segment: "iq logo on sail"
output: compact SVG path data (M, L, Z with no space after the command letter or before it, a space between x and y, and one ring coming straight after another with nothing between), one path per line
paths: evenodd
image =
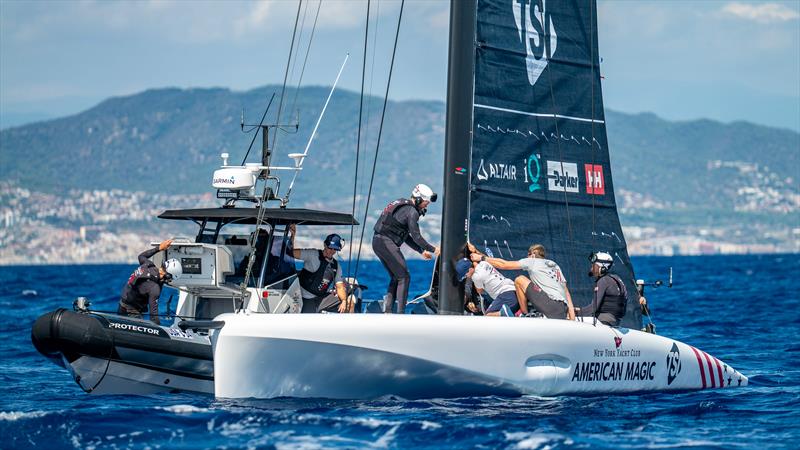
M526 53L526 62L528 78L531 85L535 84L547 65L549 60L556 51L557 45L557 33L551 15L546 9L547 0L512 0L512 7L520 42L525 43Z

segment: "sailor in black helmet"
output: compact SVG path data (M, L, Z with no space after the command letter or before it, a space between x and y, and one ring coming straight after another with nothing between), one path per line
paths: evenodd
M333 312L353 312L354 301L348 301L344 284L341 267L335 257L336 253L343 248L344 240L337 234L330 234L324 240L324 250L312 249L294 249L292 253L295 258L303 260L304 266L298 275L303 301L302 313ZM289 228L292 232L292 242L295 235L295 226L293 225ZM331 293L332 288L336 291Z
M627 301L627 292L624 282L615 274L608 273L613 263L613 257L605 252L597 252L591 254L589 258L592 265L589 275L595 278L595 285L592 304L581 308L576 308L576 315L586 317L595 317L601 322L610 326L617 326L625 313Z
M430 187L424 184L418 184L414 188L410 199L402 198L389 203L384 209L374 228L374 234L372 243L373 250L391 277L384 306L384 313L391 313L393 304L396 300L398 313L404 313L407 299L410 278L405 259L400 249L404 243L422 255L424 259L431 259L434 255L438 256L439 248L428 243L421 235L418 223L420 216L424 215L429 204L436 201L437 195Z
M158 247L149 249L141 253L138 257L139 267L132 273L122 291L118 309L118 315L141 318L143 312L149 308L150 321L160 325L158 313L158 300L164 283L180 277L183 273L180 261L176 259L168 259L158 268L149 258L159 252L167 249L173 241L169 239L160 243Z

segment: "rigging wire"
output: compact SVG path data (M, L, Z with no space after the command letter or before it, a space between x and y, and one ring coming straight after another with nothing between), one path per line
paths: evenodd
M594 19L596 12L592 7L593 0L589 0L589 7L592 19L590 22L590 35L591 57L591 125L592 141L590 144L591 148L592 174L594 178L594 168L596 161L596 155L594 143L595 141L595 84L595 68L594 59L595 55L594 50ZM595 196L591 194L592 220L592 231L591 236L592 250L595 251L596 247L596 229Z
M366 116L365 120L366 126L364 136L365 148L369 143L370 131L371 111L374 76L375 72L375 66L377 47L377 37L379 32L380 18L380 3L379 0L376 4L375 21L374 19L373 44L371 54L371 60L370 79L367 99ZM364 188L364 182L363 180L359 186L359 192L363 192ZM362 164L366 165L366 155Z
M300 32L297 40L298 44L296 48L292 57L291 72L290 70L289 80L294 79L295 70L297 65L298 55L299 54L305 28L305 22L307 14L308 8L308 1L306 1L303 10L302 18L300 22ZM303 0L299 1L303 4Z
M267 195L270 190L268 184L265 179L264 187L259 199L259 204L258 213L255 225L255 229L251 237L250 248L250 255L248 259L248 263L244 278L240 286L244 297L248 297L247 286L252 273L252 269L255 259L259 230L263 222L266 209L264 205ZM276 123L279 126L282 106L285 96L285 91L289 68L291 63L295 40L298 29L298 25L302 0L299 1L297 10L289 53L286 65L286 67L277 116ZM276 147L277 141L277 128L273 137L273 151ZM262 129L262 133L269 132ZM244 308L244 300L241 307Z
M558 115L553 85L552 64L547 64L546 69L548 76L548 83L550 92L551 102L553 110L553 123L556 133L556 143L558 150L562 173L564 172L564 164L563 151L558 124ZM564 187L563 194L566 211L566 215L568 228L568 239L570 251L568 253L570 268L573 273L577 273L575 263L575 257L574 238L568 197L566 187ZM549 29L546 25L543 9L539 11L540 21L543 25L543 29ZM544 38L549 40L550 36L545 35ZM542 42L544 47L546 43Z
M290 47L289 55L287 61L278 109L276 121L276 128L274 133L272 142L273 150L277 148L278 127L280 126L280 121L283 108L283 104L285 99L285 93L289 70L292 60L292 56L294 52L295 41L297 36L299 17L300 19L300 12L302 4L302 0L299 0L298 5ZM265 193L266 195L266 188Z
M590 21L590 38L591 54L590 58L591 70L591 78L590 82L591 86L591 130L592 134L591 149L592 168L590 173L594 176L594 166L596 161L595 140L595 120L594 79L594 17L596 12L592 7L592 0L589 1ZM592 217L592 231L591 236L592 248L592 252L596 251L596 233L595 200L594 195L591 195ZM598 294L597 290L593 290L593 326L595 326L597 321L597 298Z
M306 50L303 64L301 70L294 96L292 103L292 110L295 110L298 95L303 78L306 66L310 52L311 45L313 41L314 37L320 10L321 8L322 0L319 0L310 36Z
M355 217L358 174L358 167L359 163L362 128L362 117L364 102L364 90L367 56L369 32L370 6L371 2L368 0L367 5L364 41L364 48L362 64L361 89L360 93L359 112L358 125L357 142L355 158L355 174L353 183L352 216ZM352 261L352 245L349 245L348 258L347 277L350 278ZM354 224L351 222L349 242L353 243L354 228Z
M364 220L362 224L362 228L359 240L359 246L356 261L354 276L357 279L360 257L362 248L364 231L366 227L367 218L369 211L369 206L374 180L376 166L379 154L380 145L386 110L388 102L388 98L392 77L399 35L405 0L402 0L399 13L398 18L392 53L383 105L377 138L375 156L373 163L368 192L364 213Z

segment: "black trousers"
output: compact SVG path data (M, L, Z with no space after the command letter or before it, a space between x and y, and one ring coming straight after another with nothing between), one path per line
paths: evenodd
M121 301L119 303L117 314L121 316L127 316L142 319L142 311L141 311L134 307L126 304Z
M399 247L389 238L378 234L374 234L372 242L373 250L391 277L387 292L388 296L384 305L384 312L391 313L394 302L397 301L397 313L404 314L407 299L410 280L410 276L405 259Z
M303 299L303 305L301 313L319 313L323 311L330 312L338 312L338 308L341 302L336 293L331 293L326 296L320 296L309 299Z

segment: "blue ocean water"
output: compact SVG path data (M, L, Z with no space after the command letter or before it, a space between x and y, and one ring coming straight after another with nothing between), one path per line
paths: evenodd
M95 309L114 310L120 289L132 266L76 266L0 267L0 349L0 448L272 448L283 449L350 448L613 448L800 448L800 311L800 299L796 278L800 271L799 255L766 256L650 257L633 259L639 278L665 278L670 265L675 269L675 287L650 290L648 296L659 332L707 351L749 376L751 385L740 389L622 396L485 398L414 400L383 398L366 401L283 399L259 401L221 401L204 395L168 394L146 397L85 395L66 371L37 354L30 341L30 327L38 315L58 307L69 307L76 296L89 296ZM412 261L412 293L425 290L429 282L431 262ZM366 261L360 270L362 282L376 289L386 283L381 265Z

